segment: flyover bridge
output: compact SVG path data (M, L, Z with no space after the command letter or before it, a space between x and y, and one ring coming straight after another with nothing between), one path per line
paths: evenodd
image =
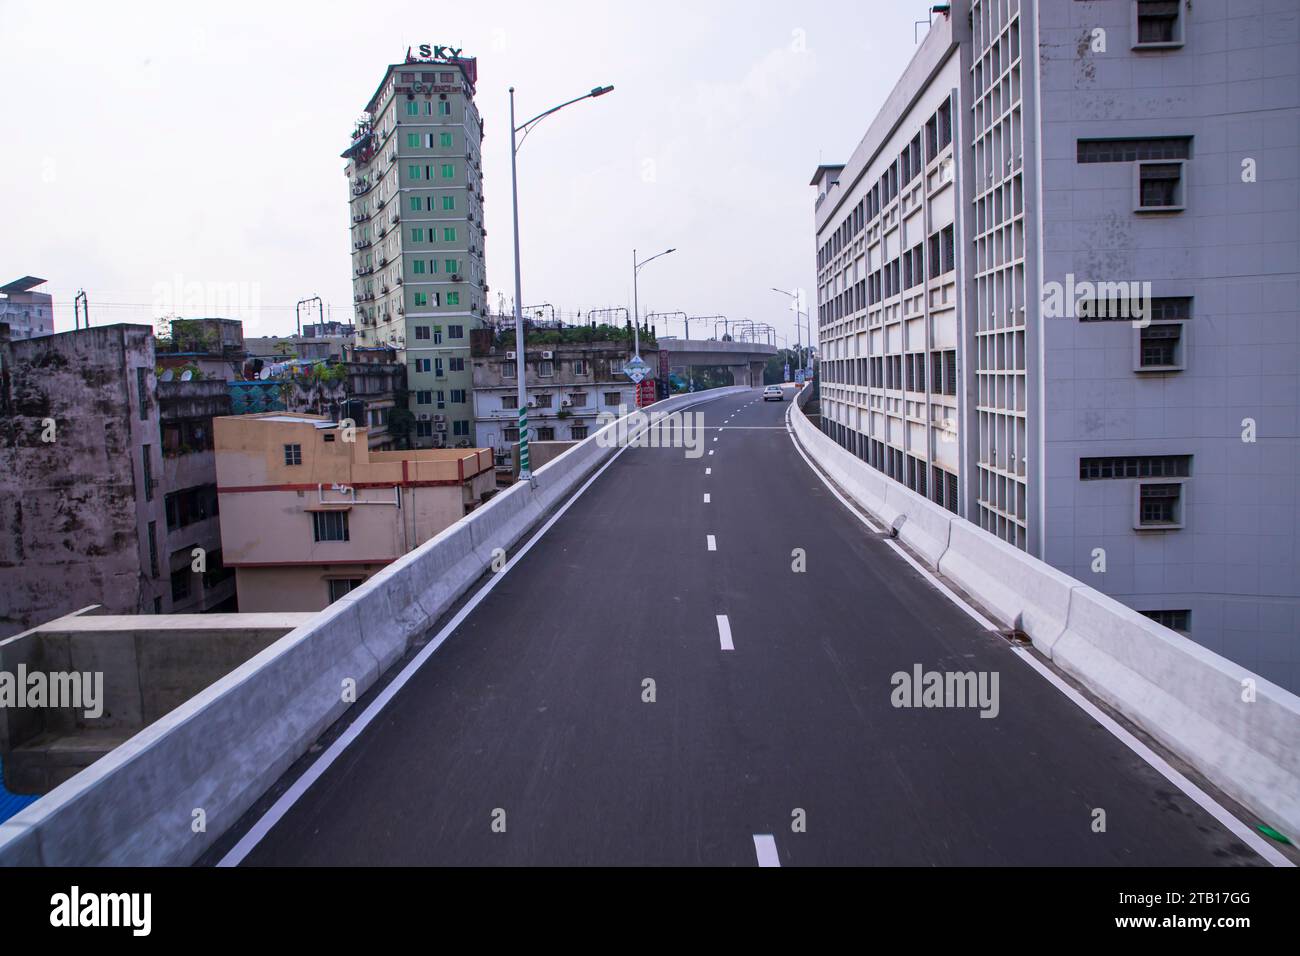
M950 524L939 559L929 549L939 518L898 497L874 516L858 505L851 463L834 460L792 402L765 403L757 390L733 388L672 399L662 407L702 416L701 442L598 450L594 437L539 471L537 488L519 484L137 737L128 753L113 753L0 828L0 862L200 862L224 864L1198 865L1290 865L1294 858L1252 829L1293 812L1295 698L1262 682L1259 709L1239 718L1254 750L1238 751L1227 729L1207 741L1170 742L1206 779L1164 756L1164 727L1135 703L1130 726L1122 686L1109 691L1080 649L1064 653L1077 621L1039 651L1009 639L991 612L1007 595L976 606L935 570L965 545ZM338 703L338 685L351 676L366 693L357 703ZM211 836L192 833L192 808L205 807ZM942 675L973 675L960 702ZM1023 630L1044 635L1037 610L1019 615ZM1215 659L1197 684L1204 696L1224 662ZM1247 780L1238 802L1224 792L1233 775ZM503 543L509 562L480 578ZM928 674L941 675L939 696L930 697ZM1025 578L1039 600L1048 585ZM1159 679L1181 679L1170 663Z
M687 339L661 336L657 341L661 352L667 351L670 370L687 379L691 368L724 367L731 371L734 386L761 386L763 382L763 371L769 359L778 353L776 346L759 342Z

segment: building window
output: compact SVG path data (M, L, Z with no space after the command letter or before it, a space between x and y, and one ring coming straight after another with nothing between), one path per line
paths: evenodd
M552 395L549 393L543 393L534 395L532 404L539 409L548 409L552 407Z
M1080 299L1076 306L1076 313L1080 322L1141 319L1146 318L1152 321L1186 320L1191 318L1192 297L1151 297L1144 314L1142 301L1121 298L1103 294L1100 298Z
M1080 459L1080 480L1171 478L1190 477L1191 455L1168 455L1164 456L1142 456L1087 458Z
M589 374L587 361L582 359L573 361L573 374L576 376L584 376Z
M575 425L571 427L571 436L573 440L582 440L588 438L588 427L584 425L584 426Z
M171 598L174 603L190 596L191 576L191 570L187 567L171 573Z
M425 274L426 270L426 261L417 259L412 261L412 270L414 274Z
M455 171L454 164L440 164L440 174L443 179L452 179L455 175Z
M433 360L433 370L436 377L443 377L445 374L443 361L442 357L435 357Z
M536 429L537 441L554 441L554 427L539 427Z
M1141 611L1140 613L1161 625L1170 629L1183 632L1190 632L1190 619L1191 611L1187 609L1167 610Z
M417 424L417 438L427 438L432 437L432 423L428 421L419 421Z
M442 196L442 209L445 211L455 211L455 196Z
M502 364L502 378L515 378L517 375L517 365L515 361L507 361Z
M431 405L433 400L431 390L419 390L416 392L417 400L417 404L422 405Z
M603 397L604 399L604 405L607 407L618 407L621 403L621 392L606 392Z
M1181 483L1144 483L1139 485L1138 518L1138 527L1146 528L1181 527Z
M449 365L450 371L457 372L461 372L465 371L465 359L462 357L453 357L449 359Z
M410 164L408 167L408 179L413 181L421 179L421 167L418 165Z
M501 399L501 408L505 410L517 411L518 405L518 401L516 397L510 396L503 396Z
M148 536L150 571L150 576L155 579L159 576L158 550L157 543L157 521L149 521L147 530Z
M1139 162L1136 167L1137 175L1137 211L1175 211L1184 208L1183 162Z
M287 444L283 445L284 459L285 466L297 466L302 464L301 444Z
M408 148L419 148L420 142L418 133L407 133L407 142Z
M1139 330L1139 369L1178 369L1182 368L1181 353L1181 343L1182 327L1181 323L1162 323L1150 325Z
M416 101L406 101L406 114L409 116L417 116L419 112L419 103Z
M450 392L450 399L451 403L462 404L466 402L466 390L462 389L452 389Z
M154 484L152 474L151 451L151 446L146 444L142 446L143 484L143 488L146 500L152 500Z
M426 340L430 339L430 328L427 326L415 326L415 338L418 340Z
M503 430L503 440L510 443L518 443L520 434L518 428L507 428Z
M1136 0L1135 7L1136 41L1132 46L1136 49L1147 47L1165 47L1181 45L1183 41L1179 0Z
M415 359L415 368L417 373L427 373L431 371L432 363L430 359Z
M448 292L446 295L447 305L460 305L459 292Z
M360 587L364 582L364 578L351 578L347 579L331 579L327 580L329 595L329 602L334 603L352 591Z
M438 104L438 114L442 116L451 116L451 104L446 101L440 101Z
M444 241L453 243L457 241L457 230L453 227L444 227Z
M453 135L449 132L443 132L439 134L439 139L440 147L445 148L451 148L453 145Z
M444 263L444 271L449 274L458 274L460 271L460 264L458 259L446 259Z
M411 228L411 241L414 243L422 243L425 239L425 230L422 228Z
M551 360L540 360L538 367L538 373L539 377L554 377L554 362Z
M349 541L348 511L326 511L324 512L312 512L314 537L315 542Z
M144 367L139 367L136 369L137 377L137 389L140 420L147 420L148 416L148 393L147 380L148 370Z
M453 423L453 435L459 437L467 437L470 432L468 420L455 420Z
M588 396L586 392L574 392L569 394L569 402L574 407L582 408L587 406Z
M462 339L464 336L464 327L461 325L448 325L448 337L452 339Z
M1081 139L1077 141L1077 163L1135 162L1145 160L1185 160L1190 158L1191 137L1182 136L1136 139Z
M416 307L423 307L428 305L428 298L426 293L422 292L413 292L413 305Z

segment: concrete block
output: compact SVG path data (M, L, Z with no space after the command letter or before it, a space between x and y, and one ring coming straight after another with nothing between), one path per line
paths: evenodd
M1067 630L1056 644L1054 660L1061 668L1199 770L1216 785L1293 839L1300 834L1300 698L1096 591L1081 587L1073 593ZM1242 699L1245 681L1253 682L1254 702Z

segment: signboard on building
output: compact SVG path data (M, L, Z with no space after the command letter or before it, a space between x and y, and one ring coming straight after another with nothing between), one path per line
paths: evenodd
M650 373L650 367L639 355L635 355L624 366L623 371L634 384L640 384Z
M652 378L641 381L637 386L636 391L636 404L638 408L644 407L653 403L657 400L655 382Z

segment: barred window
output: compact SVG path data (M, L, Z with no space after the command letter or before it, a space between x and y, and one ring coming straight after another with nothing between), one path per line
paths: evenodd
M1137 139L1078 139L1077 144L1077 163L1133 162L1140 160L1157 160L1190 159L1190 149L1192 138L1188 136L1174 136Z
M1191 611L1187 609L1179 609L1177 610L1165 610L1141 611L1140 613L1161 625L1174 630L1186 632L1190 630L1190 619Z
M1080 458L1080 480L1190 477L1191 455L1169 455L1165 456L1141 456Z
M349 541L348 513L344 511L312 512L313 522L314 540L318 542L333 541Z

